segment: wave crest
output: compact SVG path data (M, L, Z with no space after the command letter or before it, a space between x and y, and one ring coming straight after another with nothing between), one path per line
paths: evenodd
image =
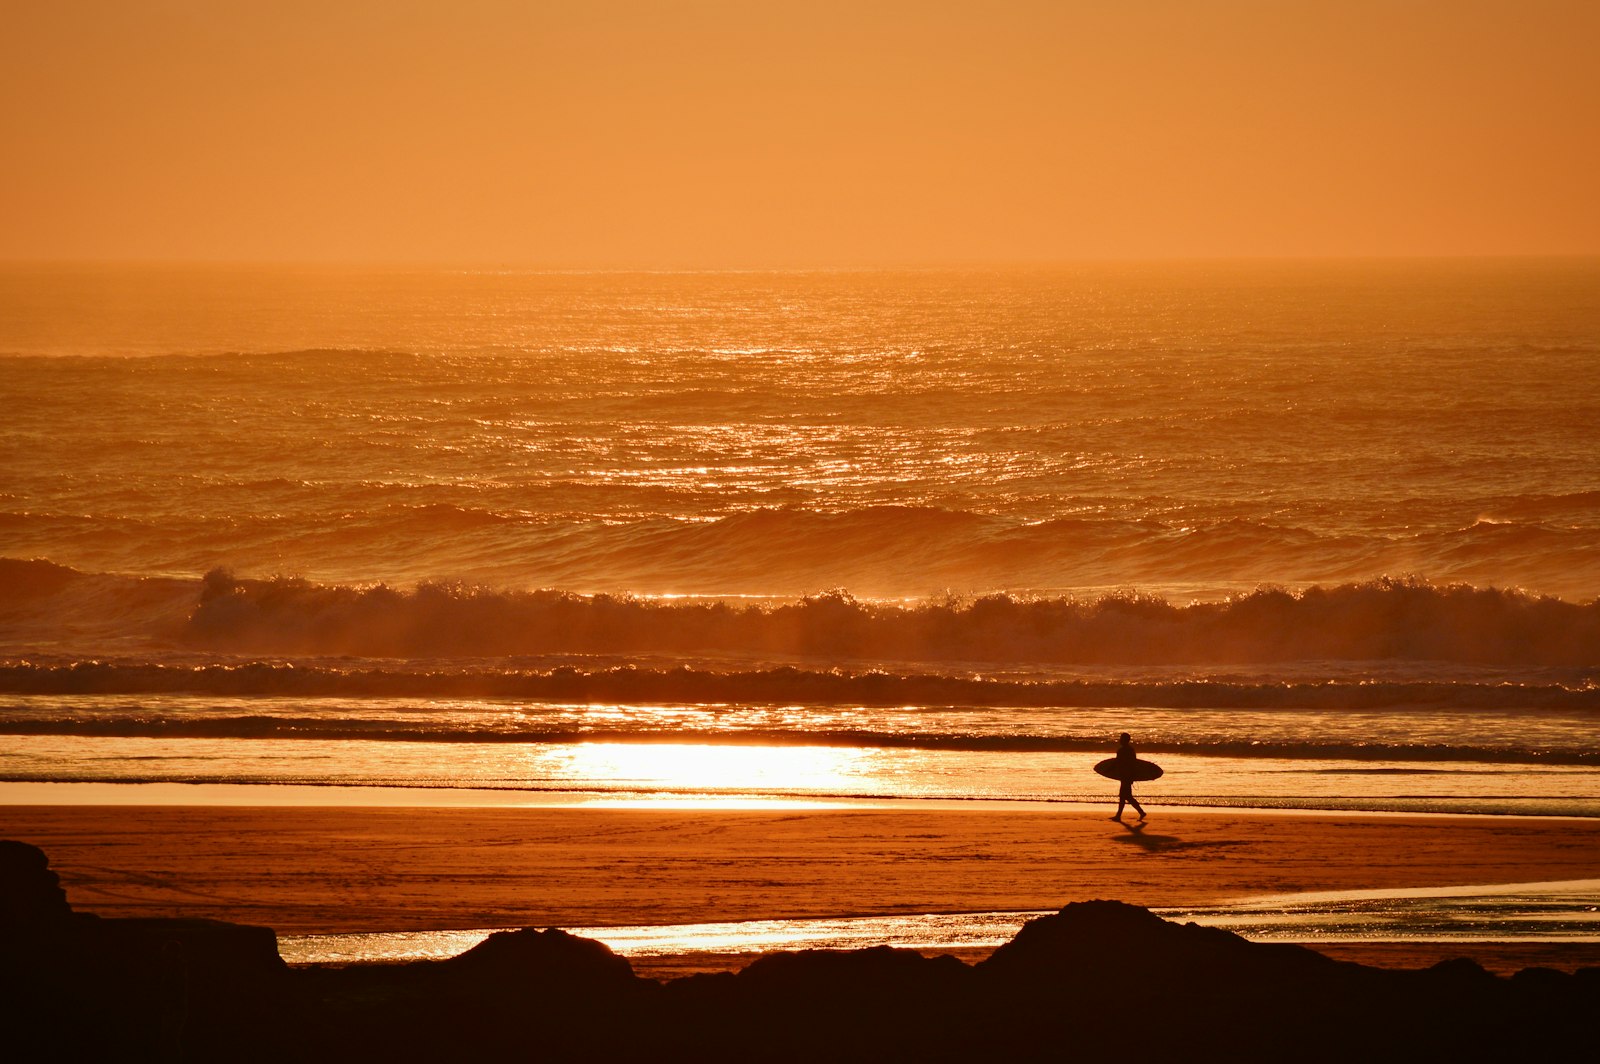
M1022 680L878 670L810 669L792 666L724 671L690 667L646 668L633 665L587 668L566 665L548 669L271 662L189 665L92 661L61 664L15 661L0 663L0 690L29 694L175 693L232 696L371 697L434 697L529 700L566 703L916 706L1229 708L1234 709L1389 709L1408 706L1497 709L1600 710L1600 686L1432 681L1358 681L1252 682L1198 679L1166 681Z

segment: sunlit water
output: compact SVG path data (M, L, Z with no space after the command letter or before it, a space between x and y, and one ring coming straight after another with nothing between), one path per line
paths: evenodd
M1226 929L1254 940L1313 944L1343 942L1600 942L1600 880L1413 890L1358 891L1264 897L1224 906L1154 909L1166 919ZM700 952L752 955L782 950L857 949L883 945L929 951L996 947L1011 939L1026 920L1047 914L1043 911L962 913L568 929L571 933L599 940L623 956L637 958ZM290 964L386 962L447 959L482 943L491 930L280 936L279 951Z
M220 564L247 576L295 575L321 582L462 580L490 585L640 593L798 595L838 586L866 596L1129 588L1179 595L1401 575L1532 589L1582 600L1600 594L1600 461L1591 440L1600 416L1600 263L1561 260L1361 263L1112 264L1051 269L888 273L570 274L506 271L11 267L0 270L0 555L43 558L92 572L194 576Z
M1403 714L1354 711L860 708L856 707L556 706L411 700L215 700L175 696L142 699L75 696L18 700L0 707L0 728L14 731L0 750L0 780L35 782L265 784L322 787L333 805L349 787L409 788L420 805L449 790L501 791L518 804L596 802L637 804L707 800L844 798L1104 802L1115 786L1091 772L1120 726L1137 730L1144 752L1166 768L1164 778L1138 787L1143 799L1156 806L1218 806L1573 815L1600 815L1600 774L1585 712L1410 710Z

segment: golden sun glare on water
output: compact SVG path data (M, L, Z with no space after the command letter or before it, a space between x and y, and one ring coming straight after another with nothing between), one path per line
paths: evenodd
M613 806L648 805L652 807L687 805L726 808L748 805L771 807L778 798L752 797L752 793L782 795L784 804L811 805L795 793L846 794L862 788L863 778L871 774L872 753L866 750L828 747L658 743L575 743L559 753L556 774L562 778L603 779L629 793L585 803Z

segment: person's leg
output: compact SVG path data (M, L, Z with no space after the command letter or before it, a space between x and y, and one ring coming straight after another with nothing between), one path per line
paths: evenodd
M1130 793L1128 800L1136 811L1138 815L1138 819L1142 820L1146 818L1145 812L1140 804L1134 799Z

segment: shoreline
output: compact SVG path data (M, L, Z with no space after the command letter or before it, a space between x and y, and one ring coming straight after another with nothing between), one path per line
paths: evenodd
M20 807L102 807L410 809L618 809L695 812L806 810L812 811L881 810L976 812L985 811L1091 813L1115 806L1115 799L936 797L763 794L733 791L686 793L656 790L527 789L347 784L175 782L159 781L0 781L0 809ZM1160 815L1231 815L1360 818L1531 820L1600 823L1600 814L1438 809L1344 808L1327 805L1228 804L1229 797L1191 804L1146 798L1143 804Z

